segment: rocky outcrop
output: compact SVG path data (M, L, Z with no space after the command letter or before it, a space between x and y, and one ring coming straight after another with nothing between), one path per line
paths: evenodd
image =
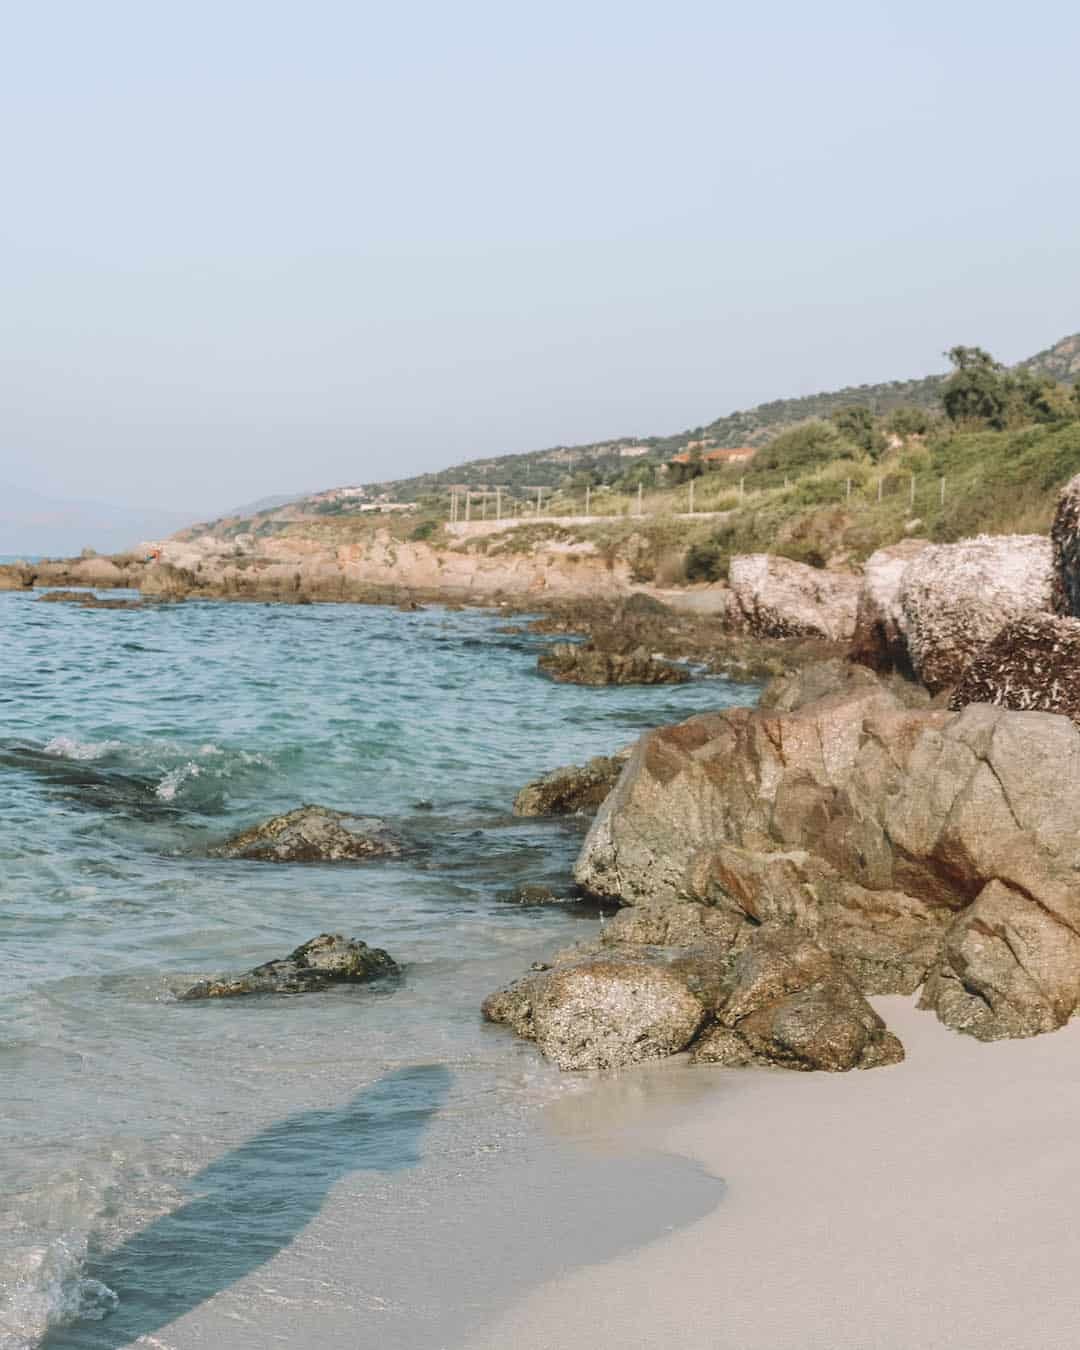
M751 632L760 637L815 637L835 641L847 641L853 636L860 583L857 577L847 573L815 568L787 559L766 554L739 555L730 560L729 584L744 621Z
M959 712L905 706L885 684L877 683L781 712L734 709L649 733L638 744L614 791L599 810L577 863L576 878L587 892L624 905L645 906L647 929L658 929L657 909L682 917L690 904L708 907L713 939L733 951L761 924L782 922L815 942L864 993L910 992L925 983L923 999L946 1023L982 1036L1023 1035L1061 1023L1077 1009L1080 984L1072 975L1072 951L1080 923L1080 730L1065 718L975 704Z
M1035 614L1009 623L983 648L976 654L963 673L950 698L949 707L957 710L973 703L988 703L1016 710L1033 710L1061 714L1080 724L1080 620L1047 614Z
M899 599L908 650L915 674L934 693L956 683L975 654L1007 623L1051 608L1053 567L1050 541L1042 536L998 536L973 539L954 544L927 547L909 562L902 574Z
M1053 589L1052 602L1054 611L1060 615L1080 618L1080 475L1076 475L1065 486L1060 493L1051 531L1053 558Z
M361 983L401 973L397 963L382 949L369 947L364 942L335 935L323 934L299 946L288 957L267 962L239 976L205 981L195 984L179 995L182 1000L189 1001L216 998L229 998L253 994L296 994L322 990L333 984Z
M402 851L402 842L381 819L370 817L361 817L319 806L306 805L286 814L272 818L234 836L213 850L214 856L280 863L355 861L398 856Z
M121 609L126 610L142 608L141 601L99 597L91 591L57 590L44 592L37 597L39 602L64 603L73 604L80 608L99 609Z
M872 670L884 673L894 670L911 675L911 663L908 651L904 615L900 600L901 584L908 565L929 546L927 540L909 539L876 551L866 560L858 599L851 659Z
M514 800L513 813L518 816L533 817L594 813L614 786L629 755L627 751L619 755L593 758L584 765L561 767L528 784L520 790Z
M643 684L648 685L686 683L691 675L684 669L653 657L642 647L625 654L599 648L593 644L557 643L537 660L539 670L557 682L597 686L615 684Z

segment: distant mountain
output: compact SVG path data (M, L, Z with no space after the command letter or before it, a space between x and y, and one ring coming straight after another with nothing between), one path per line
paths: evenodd
M147 539L167 536L191 521L192 514L151 508L147 509L112 506L104 503L55 499L10 484L0 483L0 555L38 555L71 556L88 546L104 554L123 551Z
M1061 340L1053 346L1019 363L1018 368L1029 370L1035 374L1048 376L1060 382L1072 384L1080 377L1080 334L1075 334Z

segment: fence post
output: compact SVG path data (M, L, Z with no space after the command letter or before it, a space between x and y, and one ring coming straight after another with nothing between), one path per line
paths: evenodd
M538 520L541 513L542 487L537 487L537 493L536 516Z
M695 514L694 513L695 480L691 478L689 484L689 515Z
M915 503L915 489L916 475L912 472L910 486L910 507L913 511Z
M637 513L640 517L643 513L643 483L639 481L638 488L638 511Z
M851 480L849 477L846 481L846 496L847 500L850 500L851 492Z
M744 476L740 478L740 499L744 498L745 492L745 478Z
M882 502L883 492L883 479L879 475L877 489L877 499L880 504Z
M471 491L467 491L466 494L465 521L469 522L471 515L471 498L472 494Z
M943 508L945 501L945 478L943 475L940 480L940 504Z
M590 513L591 486L587 483L585 491L585 513L588 517Z
M501 487L497 487L496 492L496 517L497 521L501 521Z

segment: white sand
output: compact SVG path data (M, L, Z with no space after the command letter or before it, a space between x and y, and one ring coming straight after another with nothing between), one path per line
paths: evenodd
M580 1269L539 1287L471 1342L466 1350L760 1350L1071 1350L1080 1345L1080 1021L1050 1037L985 1045L949 1032L904 999L873 1000L906 1045L908 1060L895 1068L840 1075L688 1069L678 1065L630 1074L562 1105L553 1126L599 1149L618 1139L654 1145L698 1159L729 1186L719 1208L692 1226L608 1264ZM656 1106L656 1099L682 1100L677 1110Z

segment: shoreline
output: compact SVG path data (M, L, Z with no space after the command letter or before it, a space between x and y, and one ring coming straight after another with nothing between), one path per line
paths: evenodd
M996 1344L1018 1350L1064 1350L1076 1341L1070 1290L1080 1245L1066 1202L1074 1175L1074 1125L1080 1110L1080 1022L1030 1041L983 1043L955 1034L899 996L872 1000L902 1035L910 1053L905 1063L866 1074L793 1074L778 1070L711 1070L671 1060L608 1076L591 1091L547 1108L548 1125L556 1134L586 1140L602 1154L628 1126L635 1144L688 1157L725 1181L724 1200L713 1212L659 1242L549 1281L457 1350L580 1350L641 1350L660 1345L696 1350L968 1350ZM694 1091L678 1079L711 1077L712 1093Z

